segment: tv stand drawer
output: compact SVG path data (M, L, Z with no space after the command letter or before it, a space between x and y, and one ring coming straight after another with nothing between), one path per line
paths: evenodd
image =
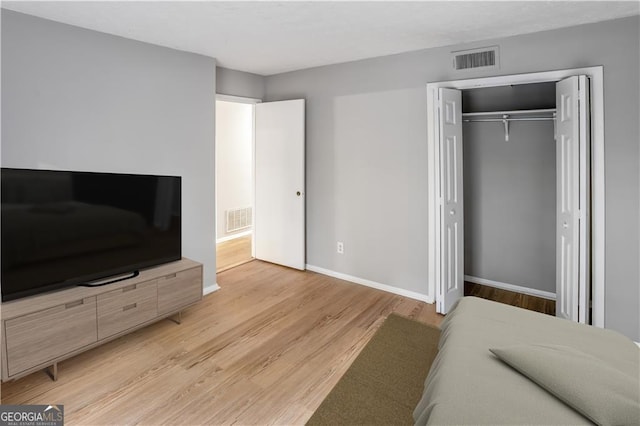
M33 367L45 363L51 359L56 358L93 343L97 341L96 316L96 297L88 297L5 321L7 353L7 365L9 375L14 375Z
M202 267L197 267L158 278L157 282L158 286L158 313L161 314L172 312L201 300L202 296Z
M157 287L156 280L132 285L99 295L97 300L98 330L98 339L103 339L136 326L147 321L151 320L157 316Z

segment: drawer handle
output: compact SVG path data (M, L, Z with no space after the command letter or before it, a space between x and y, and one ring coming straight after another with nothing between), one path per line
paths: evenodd
M171 279L176 278L177 274L175 273L165 276L165 279Z
M137 284L134 284L123 288L122 291L123 293L126 292L134 290L137 288Z
M123 310L124 311L125 311L136 308L137 307L137 303L132 303L134 304L127 305L122 308Z
M80 299L82 300L79 300L65 304L65 309L69 309L84 304L84 300Z

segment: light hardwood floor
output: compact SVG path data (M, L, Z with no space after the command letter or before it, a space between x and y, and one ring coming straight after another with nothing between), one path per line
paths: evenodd
M60 363L58 382L52 382L45 373L36 373L14 382L2 384L1 404L64 404L67 425L128 424L304 424L345 371L388 314L393 312L438 326L442 318L432 305L314 273L297 271L255 260L218 275L219 290L183 313L181 326L166 320Z
M248 235L219 243L216 244L216 267L218 273L253 260L251 253L252 235Z

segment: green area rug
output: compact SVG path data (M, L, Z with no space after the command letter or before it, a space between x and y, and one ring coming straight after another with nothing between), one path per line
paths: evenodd
M307 425L414 425L412 413L422 394L425 380L436 353L440 333L439 329L397 315L391 314L357 357L344 375L309 420Z

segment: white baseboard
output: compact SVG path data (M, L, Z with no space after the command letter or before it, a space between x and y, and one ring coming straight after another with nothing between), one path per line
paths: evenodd
M419 293L376 282L369 280L341 273L316 266L307 264L306 267L307 270L329 276L373 288L387 292L410 298L428 303L433 304L434 300L426 295Z
M219 285L216 282L214 285L208 286L203 288L203 296L205 296L214 292L220 289Z
M551 300L556 300L556 294L549 292L520 286L512 284L495 281L471 276L465 275L463 280L473 283L492 287L505 290L521 293Z
M254 232L250 229L248 230L227 236L216 239L216 243L219 243L232 240L238 238L249 235L250 235Z

